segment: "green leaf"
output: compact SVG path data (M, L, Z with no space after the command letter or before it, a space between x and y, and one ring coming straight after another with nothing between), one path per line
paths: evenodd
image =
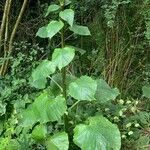
M6 103L3 103L1 100L0 103L0 116L4 115L6 112Z
M99 79L98 81L97 79L97 90L95 96L95 97L100 103L104 103L108 101L113 100L119 95L119 90L116 88L112 89L103 79Z
M46 91L44 91L28 108L21 113L22 119L22 126L26 127L31 126L38 122L42 123L46 123L50 121L53 122L53 121L57 121L63 116L66 111L67 108L65 99L60 95L55 98L49 95L50 94Z
M143 92L143 96L148 97L146 98L150 98L150 85L145 85L147 86L143 86L142 90Z
M7 137L5 138L0 138L0 150L20 150L20 146L17 140L15 139L11 139Z
M47 29L47 37L51 39L54 35L55 35L62 29L64 25L62 21L52 21L48 24Z
M46 17L52 12L56 11L60 9L60 6L55 4L53 4L49 6L46 13L45 17Z
M43 27L39 28L38 33L37 31L36 36L38 36L42 38L50 38L50 39L55 35L63 28L64 24L62 21L51 21L48 25Z
M59 0L61 6L65 6L64 5L66 6L70 4L71 2L71 0Z
M65 10L60 12L59 15L62 19L66 21L70 26L73 26L74 18L74 11L71 9L65 9Z
M84 55L86 52L86 50L76 47L72 46L70 46L76 50L74 51L81 53L79 54Z
M65 6L69 5L71 2L70 0L65 0Z
M42 141L45 140L47 132L47 129L45 125L41 124L39 125L37 125L32 132L32 138L38 141Z
M46 142L46 146L47 150L68 150L69 146L69 142L67 133L63 132L61 133L59 133L55 134L49 138Z
M52 76L52 79L50 83L50 87L52 91L52 92L54 95L58 95L62 93L61 89L63 86L62 78L62 74L56 74ZM76 77L72 75L68 74L66 74L66 87L68 92L68 90L69 84L77 79L76 78Z
M95 100L94 96L97 88L97 84L96 81L95 81L91 78L87 76L83 76L81 77L74 82L72 82L69 86L69 94L74 98L78 100L86 100L90 101Z
M0 135L1 135L4 129L4 121L2 119L0 122Z
M90 32L88 28L88 27L84 26L74 25L71 27L68 28L76 34L87 36L92 34Z
M47 27L44 26L44 27L39 28L38 33L37 31L36 36L38 36L42 38L47 38Z
M66 47L62 48L57 48L55 49L53 54L52 55L52 61L55 65L56 66L60 69L58 70L60 70L64 67L68 65L73 59L75 55L75 50L73 48L69 47Z
M75 127L74 132L74 140L73 138L74 143L78 146L83 150L119 150L121 146L121 142L120 133L116 125L113 124L103 116L97 116L89 118L88 124L80 124Z
M30 85L36 88L41 89L45 88L45 87L47 80L48 79L46 79L49 75L54 73L56 68L54 64L50 61L49 60L45 60L41 62L38 67L34 70L33 70L30 81Z

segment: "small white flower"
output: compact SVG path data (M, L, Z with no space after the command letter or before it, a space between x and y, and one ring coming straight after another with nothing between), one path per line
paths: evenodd
M137 122L135 125L135 127L139 127L140 126Z
M120 104L124 104L124 100L120 99L119 102Z
M126 138L126 135L123 135L120 137L125 138Z
M129 100L125 103L127 104L131 104L131 101Z
M133 133L133 131L129 131L128 134L128 135L132 135Z
M126 124L126 128L127 128L131 127L132 123L131 125L131 121L130 123Z

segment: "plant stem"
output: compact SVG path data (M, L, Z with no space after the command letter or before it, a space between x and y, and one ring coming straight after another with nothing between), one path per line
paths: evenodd
M62 72L62 81L63 95L66 101L66 106L67 104L67 97L66 82L66 67L63 68L61 74ZM69 124L68 121L69 123L68 119L68 115L66 114L64 114L64 128L67 133L69 133ZM64 31L64 27L61 31L61 47L64 48L65 46L65 40ZM61 9L63 12L64 8L64 2L63 0L63 5L61 5ZM64 22L61 18L59 19L63 22Z
M66 68L65 66L62 70L62 76L63 90L63 95L66 100L67 98L66 85ZM65 47L64 34L64 29L62 29L61 34L61 47L64 48Z

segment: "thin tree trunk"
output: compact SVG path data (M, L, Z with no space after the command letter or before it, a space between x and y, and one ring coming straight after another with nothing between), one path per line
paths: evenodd
M13 46L13 42L15 37L15 35L17 31L17 29L23 15L25 8L27 4L28 0L24 0L23 5L22 3L22 7L18 16L17 20L15 24L12 32L10 38L9 42L8 53L7 57L9 57L11 54ZM10 60L6 60L6 61L1 68L0 74L3 75L5 75L8 67L9 61Z
M4 10L2 21L0 31L0 55L2 51L1 48L2 50L1 46L2 48L3 35L5 28L6 19L8 7L9 7L9 1L11 0L6 0Z
M7 46L8 42L8 36L9 22L9 17L11 5L12 0L9 0L7 7L6 15L5 19L6 17L5 22L5 32L4 45L4 54L3 59L4 57L4 64L5 62L7 56L8 46L8 44ZM2 76L3 72L1 72L2 71L4 70L4 65L2 65L1 68L0 74L1 74Z

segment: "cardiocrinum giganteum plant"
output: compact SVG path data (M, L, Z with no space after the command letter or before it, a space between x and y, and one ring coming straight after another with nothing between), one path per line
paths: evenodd
M54 12L58 14L58 20L51 20L48 24L44 26L39 29L36 35L42 38L47 38L52 39L56 34L60 34L61 47L54 49L51 60L46 59L41 62L40 63L37 68L33 70L31 77L30 84L38 89L43 89L40 95L35 99L33 103L28 106L21 114L22 118L22 126L31 128L34 126L32 133L32 138L36 141L42 144L49 150L62 150L75 149L72 145L77 149L88 150L119 150L121 146L121 142L120 133L117 126L111 122L100 113L96 113L96 109L94 113L90 113L90 107L93 105L105 103L115 99L118 96L119 92L116 88L112 89L103 79L94 79L91 77L85 75L78 78L72 75L68 71L67 67L73 60L75 56L75 52L76 48L72 46L68 46L65 42L65 38L64 31L67 29L77 35L84 36L89 36L90 34L88 27L75 24L74 18L75 12L69 7L71 2L69 1L59 0L57 4L53 4L49 6L47 11L46 16ZM59 126L61 127L56 130L49 129L48 125ZM49 84L46 83L50 80ZM45 85L49 85L48 87Z

